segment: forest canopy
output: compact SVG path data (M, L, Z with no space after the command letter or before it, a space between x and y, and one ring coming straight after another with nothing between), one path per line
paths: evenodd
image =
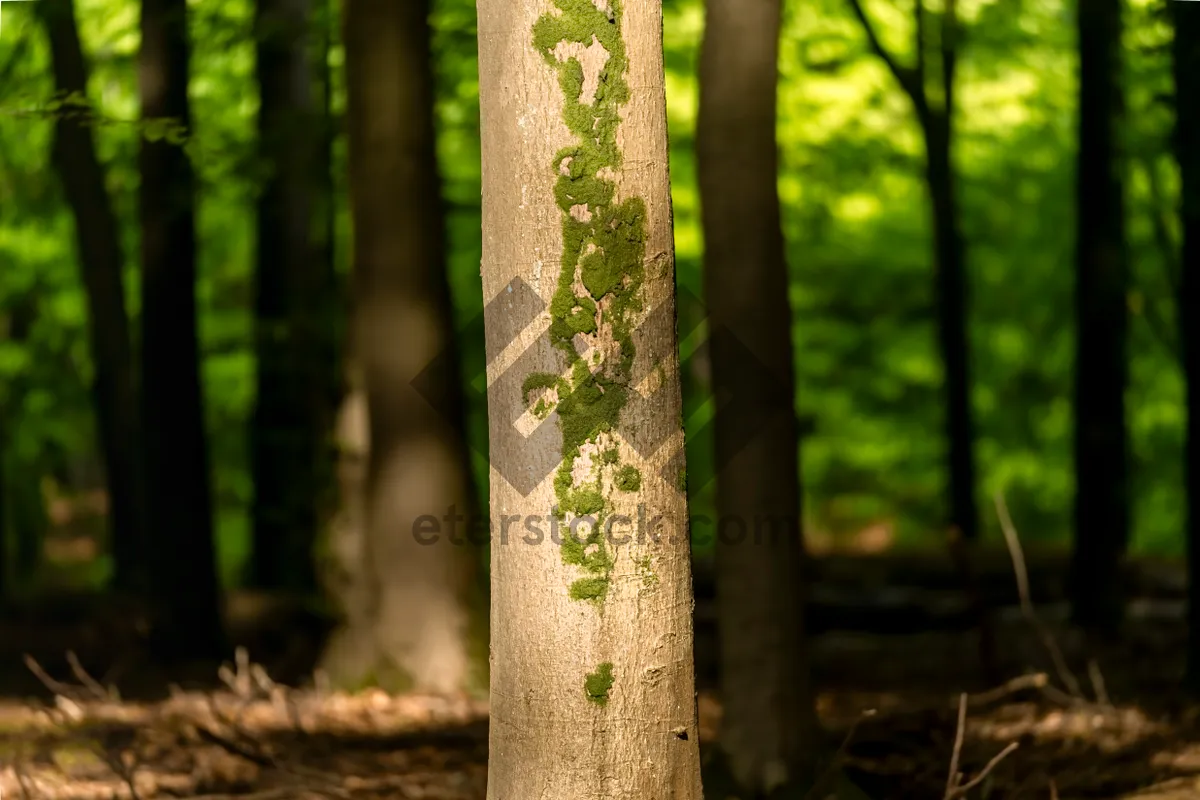
M806 534L813 543L844 542L865 530L890 530L899 544L940 546L945 484L940 361L936 350L931 238L920 132L912 108L867 41L845 0L786 3L779 94L780 189L790 272L799 410L814 422L801 450ZM954 155L968 255L970 357L981 507L986 537L999 536L989 498L1000 490L1029 541L1068 542L1072 511L1073 207L1077 65L1072 7L1058 0L963 0ZM165 121L137 122L138 4L127 0L77 0L80 33L91 67L89 94L98 150L121 227L129 311L137 314L137 154L139 138L184 137L198 180L199 329L222 575L236 583L248 550L252 487L245 434L255 392L252 287L255 199L262 177L256 156L253 8L248 0L207 0L190 4L192 128L184 133ZM73 99L55 96L48 45L29 3L5 3L0 38L0 330L28 315L28 336L0 336L0 396L5 474L53 477L59 483L98 484L84 290L78 277L71 216L50 163L53 120ZM1124 146L1131 269L1128 413L1136 552L1179 552L1183 530L1182 447L1185 417L1176 320L1178 174L1171 150L1170 28L1161 3L1130 0L1126 14ZM438 0L434 13L439 155L448 214L450 281L462 343L477 486L486 487L487 440L479 330L480 156L475 10L471 0ZM704 17L700 0L666 0L664 38L679 290L701 297L702 240L694 152L698 51ZM712 513L710 422L714 412L698 321L681 312L680 334L692 512ZM904 3L874 0L865 5L889 51L911 62L911 13ZM350 221L342 185L337 187L336 264L343 278L349 273ZM335 120L344 112L343 51L330 48ZM344 181L345 141L335 138L333 175ZM318 19L334 35L336 20Z

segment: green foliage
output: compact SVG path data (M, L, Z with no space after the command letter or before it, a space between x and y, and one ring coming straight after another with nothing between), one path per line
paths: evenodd
M802 446L806 525L814 537L839 539L875 524L893 525L900 542L942 544L941 368L935 352L930 233L919 132L906 99L866 44L845 0L786 4L779 97L780 180L790 263L799 410L817 417L816 430ZM960 68L956 158L969 252L971 371L978 423L981 508L1002 489L1024 537L1063 541L1070 533L1073 198L1075 63L1072 3L974 0L960 4L967 39ZM55 98L46 43L30 4L6 3L0 47L0 420L12 469L43 469L53 453L74 463L95 462L86 317L71 221L49 162L53 112L88 112L121 226L131 313L137 313L137 152L139 135L181 137L168 123L137 121L138 3L134 0L76 0L80 27L92 71L86 109L74 98ZM191 4L193 125L186 139L199 175L200 333L224 576L232 581L247 550L250 487L245 439L253 389L251 330L253 207L258 185L251 1L216 0ZM1135 275L1129 402L1138 550L1179 551L1183 517L1182 474L1183 386L1174 349L1178 179L1169 149L1169 33L1156 2L1133 0L1127 15L1126 72L1130 242ZM446 203L451 289L461 329L480 312L480 157L475 12L473 0L436 0L433 17L440 161ZM704 21L701 0L669 0L664 34L678 284L700 296L703 246L693 153L697 51ZM582 259L585 294L561 289L553 308L561 341L596 330L596 298L610 292L632 313L641 255L641 208L610 204L611 232L563 218L570 258ZM556 193L562 202L605 206L613 191L598 175L616 154L613 109L625 91L617 80L601 82L605 103L581 102L578 67L563 67L561 79L576 140L552 166L571 160ZM714 410L703 352L688 341L696 321L680 318L691 511L712 514L712 444L706 425ZM615 423L621 382L601 374L557 395L566 406L565 439L573 448ZM587 0L562 0L582 21L542 21L537 34L543 52L563 38L588 47L592 31L610 54L618 53L606 16ZM868 2L886 44L912 64L907 6ZM343 138L335 146L337 265L344 275L351 262ZM333 36L333 112L345 110L343 58L335 20L322 19ZM486 407L478 391L468 405L468 428L477 452L486 452ZM464 384L483 374L483 340L463 339ZM569 590L579 599L601 599L608 586L589 572ZM31 306L36 311L25 338L10 339L8 323ZM476 484L486 496L488 464L474 456ZM615 257L587 260L585 237ZM597 459L616 474L617 462L604 448ZM594 508L594 496L579 493L579 508ZM608 76L620 75L623 65L610 59Z

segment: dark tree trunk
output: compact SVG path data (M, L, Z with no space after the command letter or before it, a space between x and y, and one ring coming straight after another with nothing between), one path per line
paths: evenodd
M745 538L719 537L715 557L723 714L721 745L723 758L741 797L761 797L802 786L812 773L818 731L803 629L804 586L795 387L788 278L777 188L776 98L780 3L757 0L709 0L701 61L697 152L706 248L705 279L714 395L725 400L715 419L718 517L745 530ZM720 776L704 784L711 789Z
M923 133L927 156L926 171L934 233L935 299L938 308L937 341L945 372L945 429L947 452L947 520L955 536L971 542L978 537L979 521L975 498L974 425L971 405L969 366L967 248L961 232L952 155L955 78L959 44L957 11L954 0L947 0L937 19L941 22L937 61L940 90L930 93L928 85L928 12L920 0L914 6L915 47L917 51L916 67L902 66L882 45L859 0L850 0L851 7L866 33L871 49L881 58L910 99Z
M142 236L142 306L141 369L147 504L147 536L150 546L152 591L164 624L155 629L156 646L166 658L209 657L224 651L214 546L210 467L207 448L197 334L195 196L193 168L183 148L169 137L153 140L142 138L140 154L140 216ZM139 82L143 119L171 119L190 133L188 90L189 48L185 0L142 0Z
M965 260L965 246L959 225L960 217L955 189L952 156L952 108L943 112L931 112L924 123L927 158L927 179L930 193L935 242L936 284L935 298L938 311L938 344L944 365L946 386L945 432L948 450L949 523L969 542L978 537L979 520L975 497L976 475L974 456L974 428L970 394L967 311L968 301Z
M1128 540L1130 514L1127 483L1127 445L1124 394L1126 389L1127 269L1121 166L1117 135L1122 103L1119 77L1121 28L1120 0L1080 0L1078 14L1080 65L1079 149L1076 182L1077 221L1076 286L1077 341L1075 388L1076 431L1075 436L1076 493L1075 498L1075 537L1072 563L1073 613L1076 622L1088 629L1110 632L1118 624L1124 609L1120 589L1120 565Z
M1181 217L1183 233L1182 284L1179 303L1187 397L1188 429L1186 441L1185 487L1188 500L1186 545L1188 570L1189 638L1187 665L1188 682L1193 689L1200 689L1200 320L1195 316L1200 307L1200 3L1178 2L1172 4L1175 22L1174 63L1177 120L1175 147L1181 175Z
M139 463L140 436L134 362L123 282L124 256L119 239L119 229L86 119L88 106L70 104L57 117L52 159L75 219L77 253L88 303L91 353L95 371L94 387L99 438L111 511L110 522L116 586L128 590L143 589L146 576L143 478ZM48 33L57 92L64 97L75 93L87 97L87 71L78 34L72 0L46 0L36 5Z
M3 494L4 508L0 510L0 515L6 514L8 529L7 550L0 560L11 565L9 585L19 590L31 586L41 563L48 520L41 488L41 480L46 471L47 459L43 450L30 460L19 462L11 455L12 433L20 423L20 411L29 388L28 376L18 376L5 387L6 408L0 410L6 415L3 421L8 427L0 433L6 435L0 455L5 467ZM38 316L38 290L36 286L15 302L8 315L7 338L20 346L27 343ZM0 516L0 527L4 522L4 516Z
M9 444L7 424L8 409L0 405L0 609L8 598L10 582L9 567L10 527L9 522L11 507L7 482L8 477L7 458Z
M316 587L314 548L319 527L320 473L328 414L323 407L327 388L317 369L329 354L318 342L327 321L317 311L327 303L316 214L319 207L317 172L313 164L321 159L321 118L314 101L315 72L312 64L309 20L313 5L307 0L259 0L256 7L257 75L261 93L259 117L260 158L268 174L259 198L256 291L257 392L250 435L254 486L252 584L260 588L312 592Z

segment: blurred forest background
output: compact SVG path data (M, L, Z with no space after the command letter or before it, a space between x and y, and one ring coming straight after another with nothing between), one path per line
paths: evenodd
M811 548L943 547L945 476L941 361L936 348L932 245L921 134L909 100L873 53L845 0L786 3L779 92L780 190L790 266L799 408L812 422L801 451L806 535ZM1068 544L1072 527L1073 196L1077 62L1072 5L1055 0L962 1L955 143L963 229L968 247L971 395L977 426L978 497L986 540L1000 536L989 498L1001 489L1027 543ZM26 533L8 538L16 582L101 586L113 570L105 540L105 501L92 395L87 303L75 252L74 222L51 162L55 88L48 43L30 2L5 4L0 42L0 308L8 334L0 338L0 447L10 529ZM220 573L226 587L242 582L251 540L252 471L248 437L255 394L254 300L255 205L259 182L252 3L247 0L190 2L192 133L186 141L198 178L198 323ZM1182 551L1184 402L1176 319L1178 170L1171 151L1170 27L1161 3L1130 0L1125 22L1127 218L1131 268L1128 407L1135 553L1171 555ZM486 491L486 417L482 375L478 99L474 4L469 0L438 0L434 11L439 160L448 212L450 282L462 350L477 488ZM172 136L172 130L137 124L138 3L119 0L77 0L78 30L91 66L88 94L97 116L95 139L119 226L129 313L138 314L137 154L140 126L148 137ZM702 240L694 152L698 52L704 16L700 0L667 0L664 31L679 287L701 297ZM681 329L692 512L712 513L710 424L713 414L704 349L684 319ZM338 23L325 12L314 19L330 38L334 263L345 288L351 256L341 120L346 101ZM870 5L886 48L911 61L911 12L882 1ZM28 544L34 532L49 532L44 558ZM699 554L711 549L711 533L697 540Z

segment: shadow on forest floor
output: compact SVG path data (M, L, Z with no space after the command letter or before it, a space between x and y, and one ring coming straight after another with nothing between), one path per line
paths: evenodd
M1137 601L1121 642L1090 644L1066 629L1053 602L1040 611L1068 665L1068 676L1056 669L1034 630L1011 609L997 615L994 674L1015 678L997 687L982 676L978 632L959 623L921 632L879 633L892 625L862 624L868 607L884 609L889 604L855 601L855 624L838 629L836 607L826 591L827 619L812 643L820 715L833 743L846 740L828 790L851 781L866 798L944 798L958 723L960 692L969 692L959 767L967 783L1001 752L1016 745L965 798L1200 798L1200 707L1183 702L1178 692L1184 627L1171 588ZM0 701L0 796L7 798L281 798L479 800L486 795L487 703L461 698L390 696L375 690L353 695L285 687L245 661L225 666L220 678L209 665L181 690L153 691L117 681L125 691L140 688L145 699L117 700L87 674L96 656L73 669L62 655L16 671L7 669L24 648L45 654L75 646L80 632L26 631L19 646L12 630L0 632L0 679L10 696ZM697 626L698 672L710 686L714 659L712 626L700 615ZM702 748L716 739L720 727L720 702L706 689L700 699ZM113 644L115 632L92 633L94 646ZM901 597L889 588L895 603L921 604Z

